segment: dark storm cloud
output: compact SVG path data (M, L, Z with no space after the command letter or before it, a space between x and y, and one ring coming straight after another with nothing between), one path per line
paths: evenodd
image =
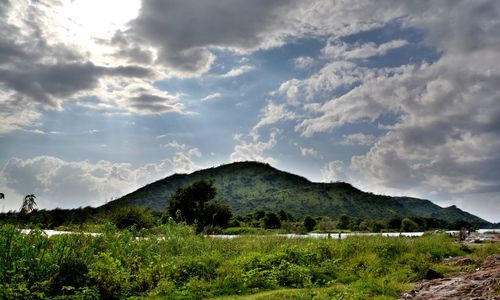
M144 47L139 44L133 43L127 38L126 34L120 31L117 31L109 42L107 41L103 41L104 44L111 45L115 46L118 50L116 51L115 56L125 58L129 61L141 64L151 64L154 58L153 54L150 50L144 49Z
M130 77L142 78L143 77L148 77L152 75L152 71L149 69L143 67L135 66L117 66L119 67L109 68L100 68L103 75L117 76Z
M6 86L20 94L30 98L32 100L46 105L55 107L58 106L58 101L53 97L68 97L79 91L92 88L97 84L98 72L93 64L89 63L85 64L59 64L50 66L42 65L31 65L11 70L6 70L0 74L0 79Z
M59 106L61 101L81 91L91 90L96 87L100 78L104 76L145 77L150 75L150 71L141 67L131 66L121 66L113 68L107 68L96 66L89 62L85 63L59 63L51 65L37 64L27 64L19 65L14 69L8 69L0 73L0 80L6 86L20 95L24 95L33 101L55 108Z
M168 95L155 95L145 92L140 92L137 96L127 99L127 104L132 112L140 114L155 114L169 112L177 112L181 111L182 105L178 103L175 97Z
M139 17L131 22L132 29L126 33L128 38L140 44L144 42L149 44L158 49L158 60L168 66L183 72L196 72L207 68L210 63L211 55L206 47L228 47L242 50L259 48L266 40L265 32L274 30L285 6L289 5L293 1L272 1L262 0L252 1L240 0L236 1L222 0L198 1L194 0L176 1L171 0L167 1L154 0L143 2ZM118 41L124 38L123 33L119 33L115 40Z

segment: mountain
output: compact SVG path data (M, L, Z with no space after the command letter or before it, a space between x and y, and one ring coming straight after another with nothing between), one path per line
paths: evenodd
M148 207L158 211L165 211L168 206L168 200L178 187L189 185L198 180L213 180L217 190L216 200L222 201L231 207L234 214L247 214L259 209L267 211L277 211L283 209L299 219L307 215L316 216L328 216L335 219L344 214L354 218L359 218L373 220L388 220L394 217L419 217L440 219L451 223L462 220L481 227L490 226L489 222L459 209L455 206L444 208L434 204L431 201L407 197L393 197L363 192L349 184L341 182L333 183L316 183L299 176L278 170L267 164L255 162L237 162L213 168L204 169L190 174L175 174L145 186L123 197L106 204L105 207L129 205Z

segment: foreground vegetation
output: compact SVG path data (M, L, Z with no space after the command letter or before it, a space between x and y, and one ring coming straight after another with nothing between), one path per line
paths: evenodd
M232 300L236 295L255 295L261 299L364 299L368 298L391 299L410 289L415 282L423 278L429 268L448 274L459 271L459 267L448 266L443 260L449 256L468 255L476 263L481 262L487 255L500 252L499 245L487 244L480 247L462 246L445 235L431 235L418 238L354 237L343 240L313 239L289 239L270 236L243 236L236 239L222 239L196 235L194 227L171 221L148 230L135 228L120 230L110 223L104 226L104 234L94 237L84 234L62 235L49 238L37 229L26 235L20 234L13 224L0 227L0 299L121 299L125 298L182 299L195 299L219 297ZM465 269L473 269L475 265L467 265Z

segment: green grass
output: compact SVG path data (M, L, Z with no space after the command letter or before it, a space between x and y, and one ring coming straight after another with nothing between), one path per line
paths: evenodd
M343 240L313 239L291 239L268 236L242 236L236 239L218 239L195 235L192 227L171 223L155 228L154 235L144 229L136 235L128 231L119 231L111 226L102 226L103 234L98 237L83 235L65 235L48 238L39 231L34 231L28 235L20 235L12 225L0 226L0 299L150 299L201 299L205 298L236 299L291 299L395 299L402 293L411 289L414 283L422 278L429 266L450 275L461 270L444 264L444 259L450 256L467 255L472 258L474 265L463 267L472 269L490 254L500 252L497 244L486 244L479 247L466 247L452 241L445 235L431 235L420 238L354 237Z
M255 294L235 296L235 295L212 298L214 300L272 300L276 299L280 300L295 300L316 299L314 300L346 299L355 293L346 287L327 287L325 288L318 288L296 289L282 289L260 292Z

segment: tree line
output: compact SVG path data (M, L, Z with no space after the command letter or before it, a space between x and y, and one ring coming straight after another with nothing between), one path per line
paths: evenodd
M229 206L225 204L214 200L217 192L213 182L204 180L199 180L188 186L178 188L174 194L166 200L168 208L164 213L153 211L147 208L130 206L98 208L88 207L72 209L36 210L36 195L28 195L24 198L19 212L0 213L0 224L10 223L29 224L49 229L68 225L113 223L117 227L123 229L132 227L136 229L149 228L172 220L176 222L184 222L195 227L197 232L212 233L220 233L226 227L249 228L280 229L287 232L304 233L312 231L326 232L349 231L365 231L370 232L393 231L411 232L438 229L453 229L472 228L473 226L465 221L450 223L440 219L416 217L395 217L389 220L365 220L358 218L352 218L345 214L336 219L325 216L321 217L307 216L303 219L299 219L282 209L275 212L259 209L250 214L234 216ZM6 197L0 192L0 200Z

